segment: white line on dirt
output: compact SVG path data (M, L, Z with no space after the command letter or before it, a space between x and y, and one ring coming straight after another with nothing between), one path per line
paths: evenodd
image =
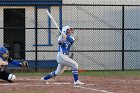
M111 92L103 90L91 88L80 86L75 86L73 87L84 89L88 90L97 91L104 93L114 93L116 92Z
M15 79L20 81L27 80L35 80L35 81L40 79Z
M4 83L0 84L0 85L4 86L15 85L17 84L14 83Z
M52 83L46 84L44 83L43 85L41 84L31 85L33 84L28 84L16 83L4 83L0 84L1 85L6 86L13 85L17 85L30 86L49 86L52 85L50 86L57 85L70 85L72 83L62 83L56 82L58 83Z
M48 86L58 86L60 85L56 85L52 84L54 85L50 84L45 84L43 85L39 84L41 85L37 84L39 85L35 84L37 85L25 84L13 83L14 84L8 83L6 84L0 84L1 87L1 85L4 86L11 86L9 85L16 86L18 85L23 86L34 86L41 87L45 86L43 87Z
M84 84L86 85L81 85L84 86L95 86L95 84Z
M70 85L72 83L57 83L43 84L35 84L37 85L33 84L29 84L17 83L4 83L0 84L0 87L2 85L3 86L11 86L9 85L15 86L19 86L17 85L23 86L27 86L25 87L29 86L40 87L53 86L67 85ZM104 93L114 93L116 92L111 92L103 90L97 89L89 88L86 86L91 86L96 84L87 84L85 85L80 86L79 84L79 86L75 86L73 87L84 89L95 91L98 91Z
M41 79L16 79L18 82L18 80L21 81L27 80L28 81L41 81ZM54 81L53 78L52 80L48 80L50 81Z
M69 85L71 83L52 83L50 84L61 85Z
M28 80L31 81L42 81L39 79L17 79L18 82L18 80L21 81L27 80L28 82ZM61 85L67 85L72 83L63 83L57 82L55 83L51 83L49 84ZM51 81L55 81L53 80L48 80Z

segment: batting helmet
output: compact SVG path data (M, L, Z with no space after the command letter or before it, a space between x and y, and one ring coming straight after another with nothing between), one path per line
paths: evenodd
M62 33L66 33L65 34L67 33L67 29L71 29L70 28L69 26L64 26L62 29Z

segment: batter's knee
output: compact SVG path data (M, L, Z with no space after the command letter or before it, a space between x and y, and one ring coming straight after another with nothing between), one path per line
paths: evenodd
M59 76L63 74L64 70L56 70L55 72L56 76Z
M58 76L62 75L62 73L57 71L56 70L55 75Z
M79 68L78 63L75 63L75 65L76 66L72 67L78 69Z

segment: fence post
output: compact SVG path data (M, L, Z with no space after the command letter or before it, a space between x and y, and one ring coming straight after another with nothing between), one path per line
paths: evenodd
M62 20L62 5L60 5L59 8L59 23L61 24L59 24L61 31L62 29L62 23L63 25Z
M38 45L37 47L38 42L36 41L38 41L37 38L38 37L37 34L38 36L37 32L38 34L37 29L38 31L37 26L38 25L37 22L38 24L37 17L38 15L37 10L37 6L35 6L35 71L37 72L38 69L37 64L37 56L38 48L37 50Z
M124 4L122 7L122 72L124 69Z

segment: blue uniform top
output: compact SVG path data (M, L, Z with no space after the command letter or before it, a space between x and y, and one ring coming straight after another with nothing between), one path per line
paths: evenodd
M64 54L69 55L69 53L71 46L74 42L75 39L71 36L69 35L68 34L66 39L61 38L63 37L61 36L59 36L58 41L59 46L58 47L58 52L60 52Z

